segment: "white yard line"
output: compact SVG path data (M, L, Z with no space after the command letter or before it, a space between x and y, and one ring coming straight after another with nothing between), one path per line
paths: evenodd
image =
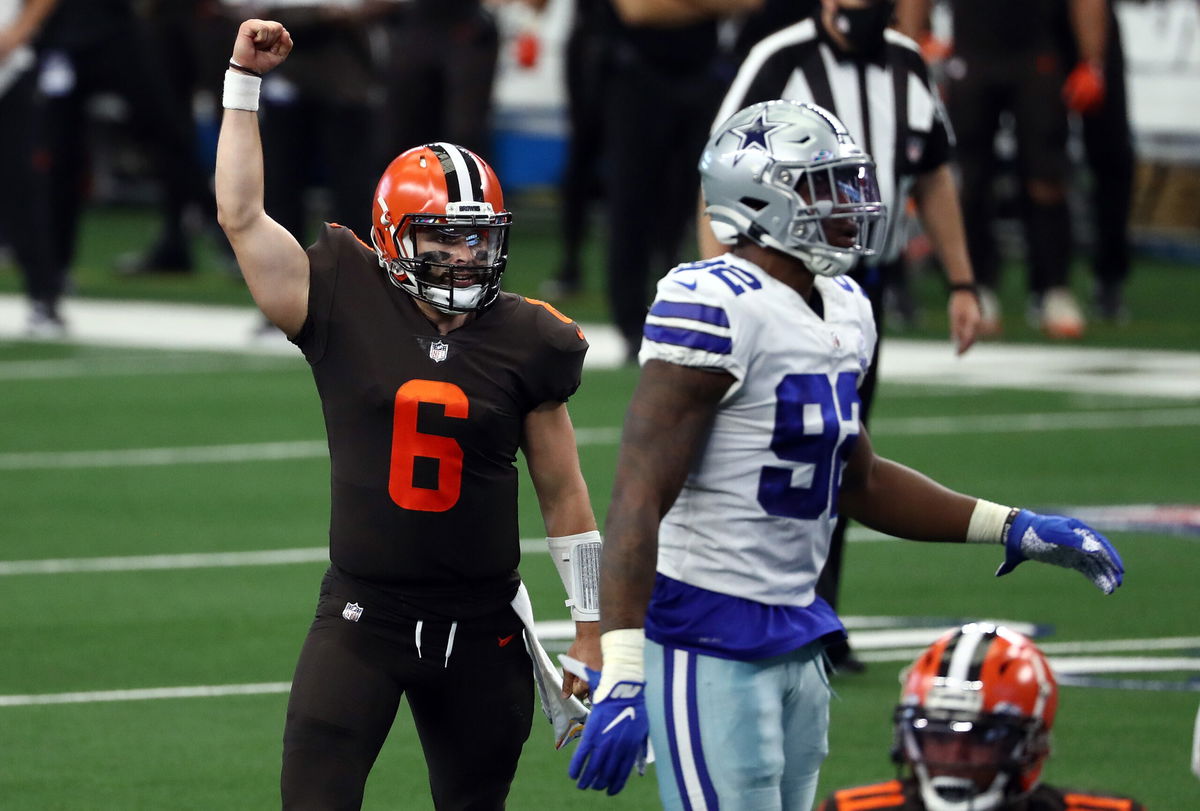
M945 628L893 628L883 631L849 631L852 645L865 661L911 661L945 632ZM1200 650L1200 637L1168 637L1159 638L1055 642L1038 639L1037 644L1048 656L1069 657L1085 654L1116 653L1142 653L1172 651L1187 653ZM997 623L1029 636L1035 636L1032 625L1001 620ZM1194 664L1184 669L1198 669L1200 658L1183 657ZM894 622L901 622L904 618L892 618Z
M328 447L325 441L273 442L185 447L170 447L115 450L48 452L21 452L0 454L0 470L72 469L77 468L116 468L188 464L257 462L327 457Z
M137 377L171 375L236 373L298 369L304 366L301 358L229 355L220 357L191 353L157 353L135 358L80 358L34 361L14 361L0 362L0 381L7 382L105 377Z
M318 458L327 456L327 444L320 440L89 451L40 451L0 453L0 470L74 469L161 466L180 464L223 464ZM1200 408L1164 408L1166 409L987 415L951 417L883 418L874 422L872 432L878 436L925 436L967 433L1011 433L1076 430L1130 429L1200 425ZM577 428L576 435L579 446L612 445L620 441L620 429L616 427Z
M1143 428L1200 425L1200 408L1167 408L1159 409L1104 411L1084 411L1080 410L1065 412L962 416L949 417L883 418L871 422L871 433L878 436L927 435L970 433L1032 432L1074 430L1099 430L1115 428Z
M169 554L24 560L0 560L0 576L37 575L75 573L126 572L137 571L287 565L328 561L328 546L231 552ZM853 542L894 541L898 539L858 526L853 526L847 532L847 539ZM545 538L527 538L520 541L521 555L546 554L548 550Z
M113 572L286 565L329 561L328 547L316 547L239 552L171 554L30 560L0 561L0 576Z
M283 694L290 690L290 682L269 682L263 683L188 686L37 694L0 695L0 708L53 705L173 699L212 698L234 696ZM1057 674L1083 675L1112 673L1116 674L1182 672L1200 671L1200 658L1190 657L1050 656L1051 665ZM910 661L921 653L923 648L897 650L864 651L859 654L864 661L880 663ZM554 640L554 629L547 627L551 623L538 623L539 636ZM1109 643L1074 643L1082 646L1097 644L1107 651ZM1162 640L1127 640L1131 643L1155 643ZM1141 649L1135 644L1127 649L1133 651Z
M1168 638L1145 639L1096 640L1077 642L1039 642L1039 647L1047 654L1071 654L1113 652L1179 650L1200 650L1200 637L1166 637Z
M8 695L0 696L0 707L12 707L42 705L110 702L184 698L219 697L241 695L258 695L288 693L291 686L290 682L269 682L271 683L216 685L96 691L47 694Z

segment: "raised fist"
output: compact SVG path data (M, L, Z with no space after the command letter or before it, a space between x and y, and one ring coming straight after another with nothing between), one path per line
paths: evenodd
M241 24L234 45L231 60L239 65L260 74L265 74L283 62L291 51L293 44L290 34L280 22L249 19Z

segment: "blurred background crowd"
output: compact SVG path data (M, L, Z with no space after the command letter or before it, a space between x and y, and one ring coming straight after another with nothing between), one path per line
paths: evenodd
M81 223L95 207L138 204L153 215L106 271L115 278L237 272L216 222L211 186L221 79L237 23L249 16L280 19L298 44L294 55L262 84L267 210L307 245L321 220L343 223L365 236L374 182L391 157L413 144L442 139L472 148L497 167L512 208L540 208L553 233L553 257L538 292L554 301L597 291L622 332L637 335L650 291L623 279L654 279L676 262L695 258L696 158L729 83L755 42L828 6L851 10L887 6L897 29L913 38L939 85L957 140L954 156L970 255L980 290L983 335L1002 335L1006 321L1026 320L1052 339L1079 339L1092 321L1119 325L1131 316L1125 290L1140 251L1200 261L1200 4L1193 0L1040 0L994 5L943 0L448 0L0 0L0 278L12 272L29 299L27 332L44 338L69 334L61 303L71 290ZM920 303L909 287L936 262L914 218L908 233L907 270L889 281L886 301L895 330L920 321ZM1025 312L1002 312L1001 271L1022 266Z

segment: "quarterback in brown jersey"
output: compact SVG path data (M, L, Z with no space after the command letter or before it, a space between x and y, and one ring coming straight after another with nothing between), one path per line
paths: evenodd
M331 459L330 567L321 586L316 615L300 654L287 711L281 787L284 808L359 808L369 771L391 727L402 696L407 698L428 766L434 803L438 809L502 809L531 723L536 669L530 665L535 642L517 606L520 599L516 456L524 454L577 630L571 654L598 669L596 570L600 543L565 401L577 390L587 344L579 327L549 306L501 291L510 222L494 170L471 151L446 142L418 146L394 158L375 189L370 246L346 228L328 224L308 251L263 210L263 157L256 114L259 80L287 57L293 42L280 23L251 19L241 24L226 79L216 175L219 216L258 308L301 349L312 370L323 407ZM585 695L587 685L568 673L562 680L562 698Z
M1057 711L1058 687L1048 660L1030 639L1006 627L981 622L971 623L943 634L907 669L894 719L893 758L908 774L899 779L836 791L819 806L818 811L1063 811L1145 811L1143 805L1129 798L1058 788L1041 782L1041 772L1050 752L1050 735Z

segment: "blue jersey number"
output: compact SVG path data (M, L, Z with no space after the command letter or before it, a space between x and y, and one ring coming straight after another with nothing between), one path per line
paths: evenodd
M761 471L758 489L758 501L769 515L801 519L817 519L829 508L831 516L836 515L836 494L840 481L842 464L849 455L857 438L857 424L850 428L844 441L840 440L840 426L854 418L854 404L858 402L855 373L841 372L833 385L825 374L796 374L785 376L776 389L777 401L774 430L771 447L778 458L784 461L811 465L811 479L805 486L793 483L794 467L765 466Z

